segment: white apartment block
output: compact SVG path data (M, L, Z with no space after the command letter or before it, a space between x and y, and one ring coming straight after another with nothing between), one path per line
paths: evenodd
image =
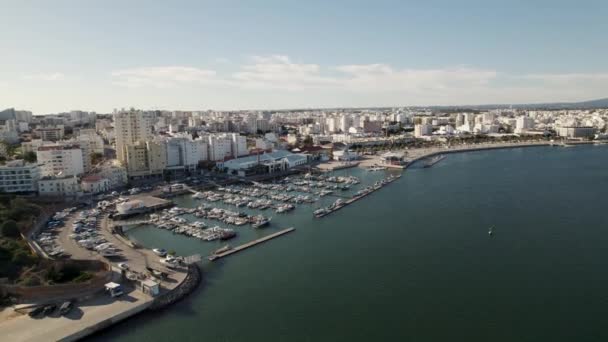
M232 156L232 139L230 136L222 135L210 135L208 138L209 160L214 161L221 161Z
M33 192L37 191L37 184L39 177L39 169L36 163L27 163L22 160L7 161L5 165L0 165L0 191L5 193L24 192Z
M36 150L38 164L40 165L40 173L42 177L49 176L55 176L60 174L63 176L74 176L82 174L84 170L83 150L77 145L69 145L55 144L53 145L43 145Z

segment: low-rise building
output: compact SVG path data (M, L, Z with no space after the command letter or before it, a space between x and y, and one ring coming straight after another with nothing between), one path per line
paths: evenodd
M95 194L107 191L111 189L109 180L99 175L89 175L81 179L81 187L84 192Z
M38 182L38 189L39 195L44 196L75 196L79 194L80 188L77 177L72 175L68 175L64 176L49 176L41 178Z
M303 165L308 162L307 156L302 154L294 154L287 151L274 151L276 152L266 153L259 155L255 155L233 159L217 164L218 168L225 170L229 174L236 174L240 176L245 176L255 174L273 173L276 172L284 171L293 167Z

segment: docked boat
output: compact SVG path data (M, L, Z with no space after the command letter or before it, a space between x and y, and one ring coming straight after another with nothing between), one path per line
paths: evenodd
M258 229L256 228L260 228L269 225L271 221L271 218L263 218L259 220L256 223L252 224L252 227Z
M320 217L328 213L328 210L325 208L321 208L314 211L313 214L316 217Z
M368 170L366 171L370 172L381 171L386 170L386 167L378 166L372 166L366 169Z
M237 235L235 231L227 229L226 229L221 233L220 234L220 240L228 240L233 238Z
M196 193L192 195L192 198L199 199L204 199L205 197L205 195L204 194L200 192L196 192Z
M154 248L152 251L159 256L163 257L167 255L167 250L166 250L162 248Z

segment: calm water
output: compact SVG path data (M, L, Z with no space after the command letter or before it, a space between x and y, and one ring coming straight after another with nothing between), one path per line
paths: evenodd
M215 263L203 265L205 281L196 293L170 309L133 318L97 336L92 340L147 341L374 341L401 340L425 341L450 340L483 341L607 341L605 322L608 312L608 218L606 206L608 183L608 147L586 146L567 148L535 148L480 152L452 155L431 169L411 168L400 180L368 197L321 220L311 219L313 207L301 208L288 215L273 214L273 226L261 231L239 227L240 241L246 241L283 227L296 226L296 232ZM204 242L152 228L130 230L132 237L151 247L162 246L182 254L207 253L222 244ZM343 172L360 176L367 184L385 174L351 170ZM197 205L189 197L178 201L181 206ZM495 227L493 238L487 235L489 225Z

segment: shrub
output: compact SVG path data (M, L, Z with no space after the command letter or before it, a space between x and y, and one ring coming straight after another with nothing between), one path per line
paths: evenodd
M1 231L3 236L7 237L11 237L13 238L18 237L20 233L17 224L14 220L8 220L4 222L3 222L0 228Z
M93 274L85 271L86 272L82 272L80 275L73 279L73 282L77 283L81 282L85 282L93 278Z

